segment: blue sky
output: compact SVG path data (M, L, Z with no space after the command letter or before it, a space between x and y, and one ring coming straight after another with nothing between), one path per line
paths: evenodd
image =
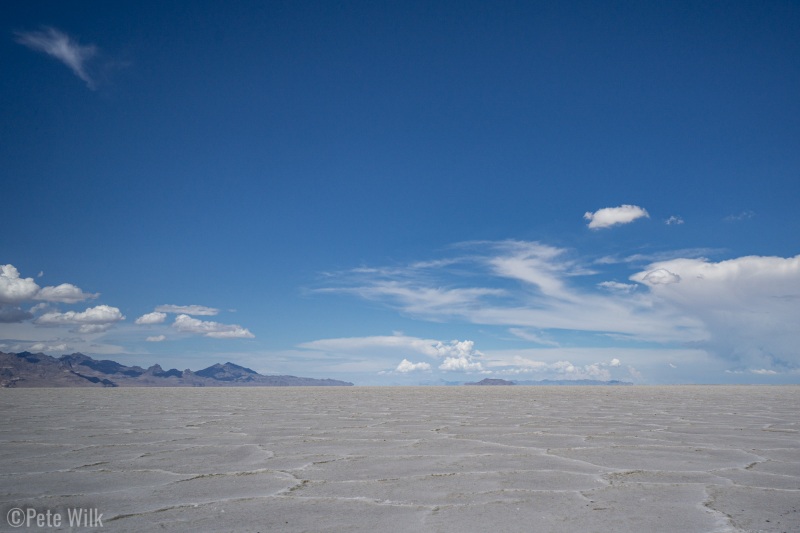
M796 211L800 190L800 4L790 2L238 2L18 3L4 11L0 44L0 175L4 198L0 259L0 351L32 350L57 355L77 351L130 364L197 369L228 360L267 373L340 378L363 384L410 384L483 379L619 379L641 383L800 383L800 225Z

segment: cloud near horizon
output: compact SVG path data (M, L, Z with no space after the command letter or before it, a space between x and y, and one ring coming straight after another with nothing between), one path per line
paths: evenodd
M795 348L800 342L800 333L794 325L800 322L800 256L789 258L752 256L714 262L701 258L674 258L647 264L627 276L632 284L612 280L585 282L584 278L595 279L603 275L593 261L576 259L572 251L535 242L503 241L461 244L472 253L448 260L417 262L407 267L359 269L329 277L330 286L318 291L350 294L386 305L411 318L436 322L454 321L504 327L520 338L519 331L536 331L537 339L544 334L551 343L574 334L596 339L597 345L605 345L603 339L613 338L642 343L656 343L666 349L677 346L698 347L738 368L765 368L781 372L800 367L800 357ZM389 337L386 343L400 343L401 339ZM346 342L351 347L362 341L352 339ZM448 269L450 265L458 265L458 271Z
M7 345L23 349L44 342L48 345L80 347L84 350L92 349L95 354L99 349L108 354L118 352L122 347L99 343L97 336L89 340L79 336L104 333L125 319L119 308L103 304L81 310L62 311L52 304L74 304L84 300L98 298L100 293L86 293L75 285L68 283L41 288L31 277L24 278L12 264L0 265L0 323L5 329L4 334ZM148 342L160 342L166 340L165 329L159 325L165 323L169 312L178 315L172 325L174 331L221 339L246 339L255 337L248 329L236 324L225 324L191 318L191 314L208 316L218 314L218 309L200 305L160 305L153 311L140 316L133 322L137 327L150 326L150 335L143 339ZM45 341L32 329L22 329L26 322L38 328L64 328L75 335L69 337L69 343L61 342L57 339ZM26 302L38 302L27 310L20 306ZM26 338L20 334L26 330Z
M796 349L800 336L796 326L800 321L800 255L788 258L763 256L747 256L716 262L699 259L675 259L651 264L648 270L633 275L630 279L648 286L654 305L671 307L677 311L697 317L704 325L708 335L700 344L720 357L754 366L783 370L800 367L800 358Z
M193 318L186 314L182 314L177 316L172 326L176 330L180 332L196 334L208 337L221 339L252 338L256 337L249 330L238 325L229 325L211 321L204 321Z
M649 218L648 212L644 209L638 206L625 204L618 207L602 208L593 213L589 212L584 213L584 218L589 221L588 227L591 229L598 229L611 227L617 225L626 224L640 218Z
M97 86L87 70L87 63L96 55L98 50L95 45L81 45L76 42L65 33L52 27L47 27L40 31L15 32L15 38L17 42L33 50L44 53L59 60L71 69L75 75L85 82L88 88L94 90Z
M395 370L395 372L402 373L408 373L416 371L426 371L431 369L431 365L426 362L414 363L404 358L398 365Z
M376 375L398 375L411 376L422 372L429 374L437 370L449 374L479 374L516 379L589 379L606 380L614 378L641 379L632 375L629 368L622 368L621 359L614 355L603 361L598 361L596 356L614 352L608 349L586 350L543 348L515 350L511 349L484 352L477 350L473 341L424 339L400 334L390 336L377 336L321 339L301 344L299 348L317 353L319 358L331 360L340 359L348 366L350 361L368 356ZM428 357L431 362L419 361L419 356ZM335 363L329 367L338 371ZM365 364L360 370L368 370ZM400 363L389 363L400 359Z

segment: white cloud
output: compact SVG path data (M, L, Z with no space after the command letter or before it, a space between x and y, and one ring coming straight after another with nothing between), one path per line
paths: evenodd
M41 300L50 302L69 303L75 303L89 299L94 299L98 297L100 293L86 293L76 286L68 283L64 283L57 286L50 286L42 288L33 298L35 300Z
M625 294L630 293L636 289L639 286L635 284L626 284L613 281L607 281L596 284L600 287L612 292L625 293Z
M664 268L658 268L651 271L633 277L631 278L651 286L658 285L664 285L678 283L681 281L681 276L670 271Z
M458 341L460 340L442 341L431 339L424 339L402 335L382 336L322 339L301 344L300 348L353 358L363 355L375 359L392 357L396 354L406 354L411 352L443 361L437 367L442 370L453 371L480 371L484 369L479 360L484 355L475 348L474 342L470 340ZM430 363L415 363L419 366L414 369L430 369ZM400 364L410 369L409 365L414 364L410 362ZM399 368L395 371L401 372Z
M39 290L39 286L34 282L33 278L21 278L17 269L10 263L5 265L0 265L0 303L11 304L16 304L33 298Z
M542 334L530 332L530 331L523 328L509 328L509 332L518 337L541 345L558 347L559 343L555 341L545 338Z
M45 28L44 31L20 32L15 33L17 42L37 51L42 52L59 60L70 68L74 74L84 81L90 89L94 89L95 85L93 80L89 75L86 67L89 60L97 54L97 47L93 45L81 45L71 39L68 35L54 28Z
M212 316L217 315L219 311L218 309L199 305L188 305L184 306L180 305L160 305L155 308L155 312L192 315L201 316Z
M561 259L566 250L533 242L509 241L493 246L501 253L488 259L488 263L496 275L521 281L536 287L545 295L568 300L573 296L567 291L564 281L565 276L572 274L575 267L571 262Z
M149 336L145 339L148 342L161 342L165 340L166 340L166 336L162 334L163 335Z
M584 218L589 221L588 227L591 229L597 229L611 227L617 225L630 223L637 219L644 217L649 218L648 212L644 209L638 206L625 204L618 207L603 208L593 213L587 211L584 215Z
M141 316L135 320L135 324L140 325L145 325L158 324L162 323L166 320L167 314L163 312L150 312L152 313L147 313Z
M317 292L329 292L350 293L369 300L393 300L406 312L416 314L447 313L449 309L477 304L478 300L488 296L502 296L506 294L505 290L489 288L457 288L427 287L421 286L411 281L385 281L377 280L368 285L347 288L321 289Z
M497 375L522 375L529 374L536 375L537 379L568 379L573 380L584 379L603 380L607 381L611 379L609 368L618 368L621 364L619 360L615 358L608 362L599 362L584 364L574 363L568 360L557 360L553 362L549 362L533 359L519 355L515 355L509 360L502 361L494 359L490 366ZM551 355L547 352L559 352L555 350L537 350L543 355Z
M417 371L426 371L431 369L431 365L425 362L413 363L406 359L403 359L398 365L395 370L396 372L403 373L407 373Z
M78 287L69 283L65 283L55 286L39 287L32 278L21 278L17 269L11 264L0 265L0 304L5 303L17 304L26 300L36 300L49 302L70 303L75 303L89 299L97 298L100 293L85 293Z
M670 225L679 225L684 224L684 220L679 216L674 216L674 215L665 220L665 224Z
M634 367L630 365L628 367L628 371L629 375L634 381L638 381L639 382L644 381L644 377L642 373Z
M394 353L413 352L435 358L439 358L470 353L474 352L474 343L470 341L461 341L455 340L444 342L433 339L424 339L402 335L393 335L391 336L379 336L321 339L300 344L300 348L337 353L355 354L362 353L373 353L378 350L384 353Z
M443 343L439 342L435 347L438 357L444 357L444 361L437 367L441 370L450 371L483 371L482 364L475 358L480 358L483 354L474 348L474 342L469 339L464 341L452 341L449 343Z
M482 371L483 368L480 362L474 361L470 357L464 356L457 357L447 357L442 364L437 367L441 370L450 371Z
M702 363L709 368L734 360L739 368L764 368L779 371L800 366L800 331L796 326L800 321L800 258L741 257L715 263L701 257L674 257L666 253L629 277L631 284L604 282L599 285L584 283L581 277L589 273L568 251L534 243L504 242L498 243L469 243L470 253L439 264L446 265L459 264L458 271L432 265L422 274L412 268L368 269L343 275L344 289L332 287L329 292L346 292L382 302L416 318L434 322L459 321L490 326L501 326L522 339L559 341L561 336L594 334L600 346L607 344L599 338L665 344L664 348L681 345L701 349L720 358ZM382 354L393 345L396 361L412 352L458 358L457 354L438 355L430 340L392 337L319 341L332 351L344 354L360 345L361 354L379 348ZM633 359L635 365L653 375L656 368ZM494 369L484 358L480 360L483 367ZM680 372L688 372L689 365L683 364ZM340 281L333 275L330 282Z
M750 372L754 374L763 375L776 375L779 373L775 371L769 369L765 369L761 368L763 369L751 369Z
M64 352L68 350L68 345L65 343L51 344L38 342L40 343L34 343L28 346L27 350L33 352Z
M706 334L702 339L706 348L723 358L737 360L753 367L788 367L800 365L800 358L796 348L800 340L797 325L800 321L800 255L790 258L755 256L748 256L717 262L700 259L676 259L650 264L646 270L633 275L631 279L648 285L655 305L695 319L702 323Z
M231 325L223 324L217 322L205 321L193 318L186 314L181 314L176 317L172 327L181 332L191 333L213 338L227 339L240 338L254 338L254 335L247 329L235 324Z
M39 325L46 326L65 326L69 325L78 326L77 332L85 334L97 333L106 331L116 323L125 319L118 308L105 305L101 305L91 308L89 308L82 312L68 311L63 313L59 312L48 312L38 317L34 322Z
M623 334L652 341L696 341L703 325L693 319L682 317L669 308L661 309L654 307L647 294L607 293L580 288L572 281L578 277L596 273L567 258L567 251L533 242L503 241L464 244L475 248L473 254L461 260L461 271L466 271L468 264L474 266L470 272L454 279L456 283L469 279L493 285L509 280L521 282L512 289L482 286L443 288L452 283L448 272L433 269L420 276L413 269L405 270L394 266L392 273L398 280L386 279L389 275L383 268L378 280L366 272L351 272L344 278L350 287L324 289L328 292L346 292L371 300L383 301L414 317L438 322L455 319L480 324L539 330L576 330Z

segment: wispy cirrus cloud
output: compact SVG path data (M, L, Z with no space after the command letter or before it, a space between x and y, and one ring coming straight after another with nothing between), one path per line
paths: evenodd
M75 75L85 82L90 89L94 90L96 86L95 82L88 72L87 63L98 53L98 48L94 45L82 45L78 43L65 33L60 30L51 27L47 27L40 31L15 32L15 38L17 42L29 48L46 54L57 59L69 67Z
M213 316L218 314L219 310L215 308L199 305L160 305L155 308L155 312L160 313L166 313L183 314L201 316Z
M422 276L410 269L394 279L382 272L379 277L364 271L344 273L341 280L345 286L325 288L321 291L350 293L370 300L383 302L412 317L433 321L462 320L472 323L539 330L573 330L600 333L615 332L650 340L669 341L686 341L698 338L702 324L690 318L675 316L668 309L654 309L646 294L628 294L583 288L574 280L598 273L572 257L570 251L535 242L517 241L467 243L460 247L471 252L458 264L461 271L470 270L469 274L454 276L444 268L427 270Z
M726 222L738 222L751 219L755 217L756 213L751 210L746 210L737 214L733 214L726 216L723 220Z
M800 257L744 257L715 262L699 257L676 257L641 265L629 275L629 283L602 279L604 264L576 259L575 252L530 241L473 242L458 248L468 248L470 253L450 261L426 262L432 266L421 273L415 268L361 269L328 279L341 282L341 286L329 286L322 291L347 293L386 304L411 317L436 322L458 321L505 328L523 340L528 332L535 332L529 340L538 344L546 334L548 342L558 343L569 332L588 338L625 339L641 343L657 343L663 346L701 346L710 354L738 365L779 370L800 366L800 359L794 347L800 342L800 334L792 324L800 322ZM458 263L457 275L448 267ZM617 264L609 261L608 269Z

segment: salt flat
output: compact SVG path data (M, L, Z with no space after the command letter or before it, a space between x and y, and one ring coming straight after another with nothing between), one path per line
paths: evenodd
M9 530L5 516L11 508L62 511L71 508L96 508L102 515L103 531L432 531L551 532L800 531L800 387L706 386L632 387L405 387L176 389L0 389L3 423L0 433L0 530Z

